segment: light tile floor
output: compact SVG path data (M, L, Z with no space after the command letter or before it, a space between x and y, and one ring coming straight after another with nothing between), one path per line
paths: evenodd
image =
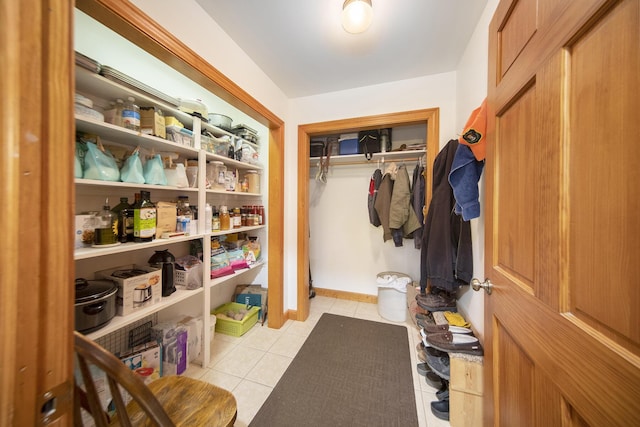
M247 427L297 353L320 317L324 312L382 322L406 325L409 338L414 387L419 427L449 427L449 422L438 419L431 413L430 402L435 400L435 389L426 384L425 378L417 373L415 367L418 362L415 349L420 340L417 330L409 318L405 323L390 322L379 316L376 304L357 302L319 296L311 299L309 318L304 322L288 320L281 329L273 329L258 324L241 337L234 337L218 333L214 334L213 353L210 364L205 368L192 364L186 374L192 377L201 379L231 391L237 400L238 412L235 427Z

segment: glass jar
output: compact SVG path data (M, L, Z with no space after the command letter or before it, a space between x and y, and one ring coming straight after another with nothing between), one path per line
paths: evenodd
M211 186L211 189L225 191L225 183L226 173L227 169L223 162L219 161L212 161L208 163L207 174L207 178Z
M118 243L118 216L112 212L110 208L108 199L107 197L102 211L98 213L97 218L98 216L97 226L94 233L94 245L98 246L105 245L112 245Z
M189 235L191 224L193 220L193 213L190 207L189 203L188 196L179 196L176 208L177 212L176 225L176 231L179 232L185 233L185 235Z
M128 97L127 102L125 102L122 112L122 124L125 128L140 132L140 111L139 107L135 103L135 99L132 97Z
M216 206L212 206L212 231L220 231L221 227L220 220L220 218L218 210Z
M241 211L239 207L235 207L233 210L233 228L240 228L241 226Z
M231 219L228 210L227 206L221 204L220 209L219 217L220 219L220 230L227 230L231 229Z

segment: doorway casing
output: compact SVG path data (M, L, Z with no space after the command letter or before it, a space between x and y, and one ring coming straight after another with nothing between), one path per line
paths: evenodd
M431 171L434 160L439 150L439 108L426 109L377 115L298 125L298 179L297 242L297 310L289 310L289 318L300 321L306 320L309 315L309 228L309 201L310 139L315 136L339 133L348 133L363 130L412 125L426 125L427 133L426 163L425 178L425 205L428 206L431 196L432 178Z

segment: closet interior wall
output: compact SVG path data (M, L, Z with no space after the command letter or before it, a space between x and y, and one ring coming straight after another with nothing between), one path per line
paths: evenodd
M425 151L412 152L407 151L403 159L394 160L384 155L384 162L378 157L367 162L363 153L343 164L339 163L342 158L331 161L325 184L316 180L317 160L311 159L309 175L309 260L314 288L358 295L364 300L373 300L378 292L376 280L378 272L395 271L407 274L415 281L419 281L420 267L420 250L415 248L413 239L403 239L403 247L395 247L392 240L383 243L383 229L370 224L367 206L367 197L371 175L379 167L383 172L392 161L399 165L405 164L411 181L414 168L419 164L417 158L422 158L424 163ZM425 144L427 140L427 124L392 127L392 148L420 143Z

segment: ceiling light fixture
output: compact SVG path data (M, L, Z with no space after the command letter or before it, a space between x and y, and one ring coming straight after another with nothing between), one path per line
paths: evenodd
M372 4L371 0L345 0L342 13L342 24L345 31L354 34L364 32L370 26L373 17Z

